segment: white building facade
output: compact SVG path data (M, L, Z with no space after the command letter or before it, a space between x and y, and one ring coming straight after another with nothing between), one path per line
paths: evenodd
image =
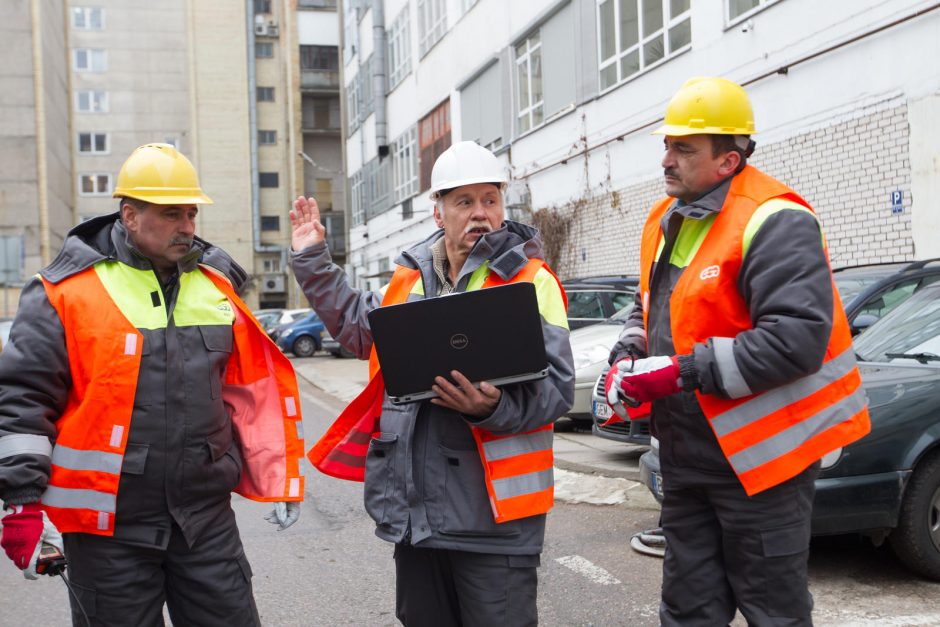
M660 123L669 99L688 77L722 75L744 85L752 98L758 131L752 163L793 187L811 202L821 217L835 266L940 257L940 74L933 60L940 57L940 8L934 0L643 0L349 0L343 10L346 155L349 197L349 272L360 287L376 288L389 277L397 252L435 230L427 191L433 159L453 142L472 139L496 151L512 179L506 198L510 216L539 225L548 241L549 260L562 277L637 273L639 233L653 200L663 195L661 166L662 139L649 134Z

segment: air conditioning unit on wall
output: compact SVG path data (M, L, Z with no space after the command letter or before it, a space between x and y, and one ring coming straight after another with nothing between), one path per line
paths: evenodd
M272 274L266 274L262 276L261 285L261 292L266 294L271 293L281 293L285 292L285 276L281 273L274 273Z
M256 16L256 19L254 27L255 36L277 37L279 33L279 28L276 22L272 20L265 21L262 16Z

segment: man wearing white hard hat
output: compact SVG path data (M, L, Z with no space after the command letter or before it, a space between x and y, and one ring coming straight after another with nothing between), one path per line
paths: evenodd
M536 588L547 512L552 504L552 423L569 409L573 399L573 363L569 344L564 291L542 258L540 234L533 227L505 220L502 194L508 178L494 154L472 142L459 142L442 153L433 167L430 194L437 231L399 255L391 282L378 292L361 291L350 286L342 270L331 262L315 199L298 197L291 212L294 272L306 295L335 339L362 359L370 359L370 383L349 406L308 455L318 470L340 478L365 481L365 507L376 523L376 535L394 544L397 616L405 626L492 625L537 625ZM516 281L531 281L536 287L550 373L545 379L496 387L484 381L477 390L460 372L440 373L434 388L439 397L402 406L389 403L375 354L367 314L379 306L436 297Z

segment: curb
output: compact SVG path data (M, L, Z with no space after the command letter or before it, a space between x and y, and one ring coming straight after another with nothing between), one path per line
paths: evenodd
M594 475L610 478L620 478L629 480L634 482L641 483L640 473L638 469L634 469L626 468L622 470L602 467L560 459L556 453L554 461L554 466L560 469L579 473L583 474Z

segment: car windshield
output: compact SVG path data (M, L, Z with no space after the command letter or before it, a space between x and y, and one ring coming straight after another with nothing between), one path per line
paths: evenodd
M927 363L940 366L940 283L935 283L924 287L857 337L854 342L856 354L864 361L886 362L899 361L913 363Z
M607 324L614 324L621 325L625 323L633 309L633 303L631 299L630 304L620 309L609 318L604 321Z
M841 299L844 305L851 303L855 297L868 287L890 275L890 272L879 271L871 271L867 272L861 270L857 271L852 271L834 272L833 277Z

